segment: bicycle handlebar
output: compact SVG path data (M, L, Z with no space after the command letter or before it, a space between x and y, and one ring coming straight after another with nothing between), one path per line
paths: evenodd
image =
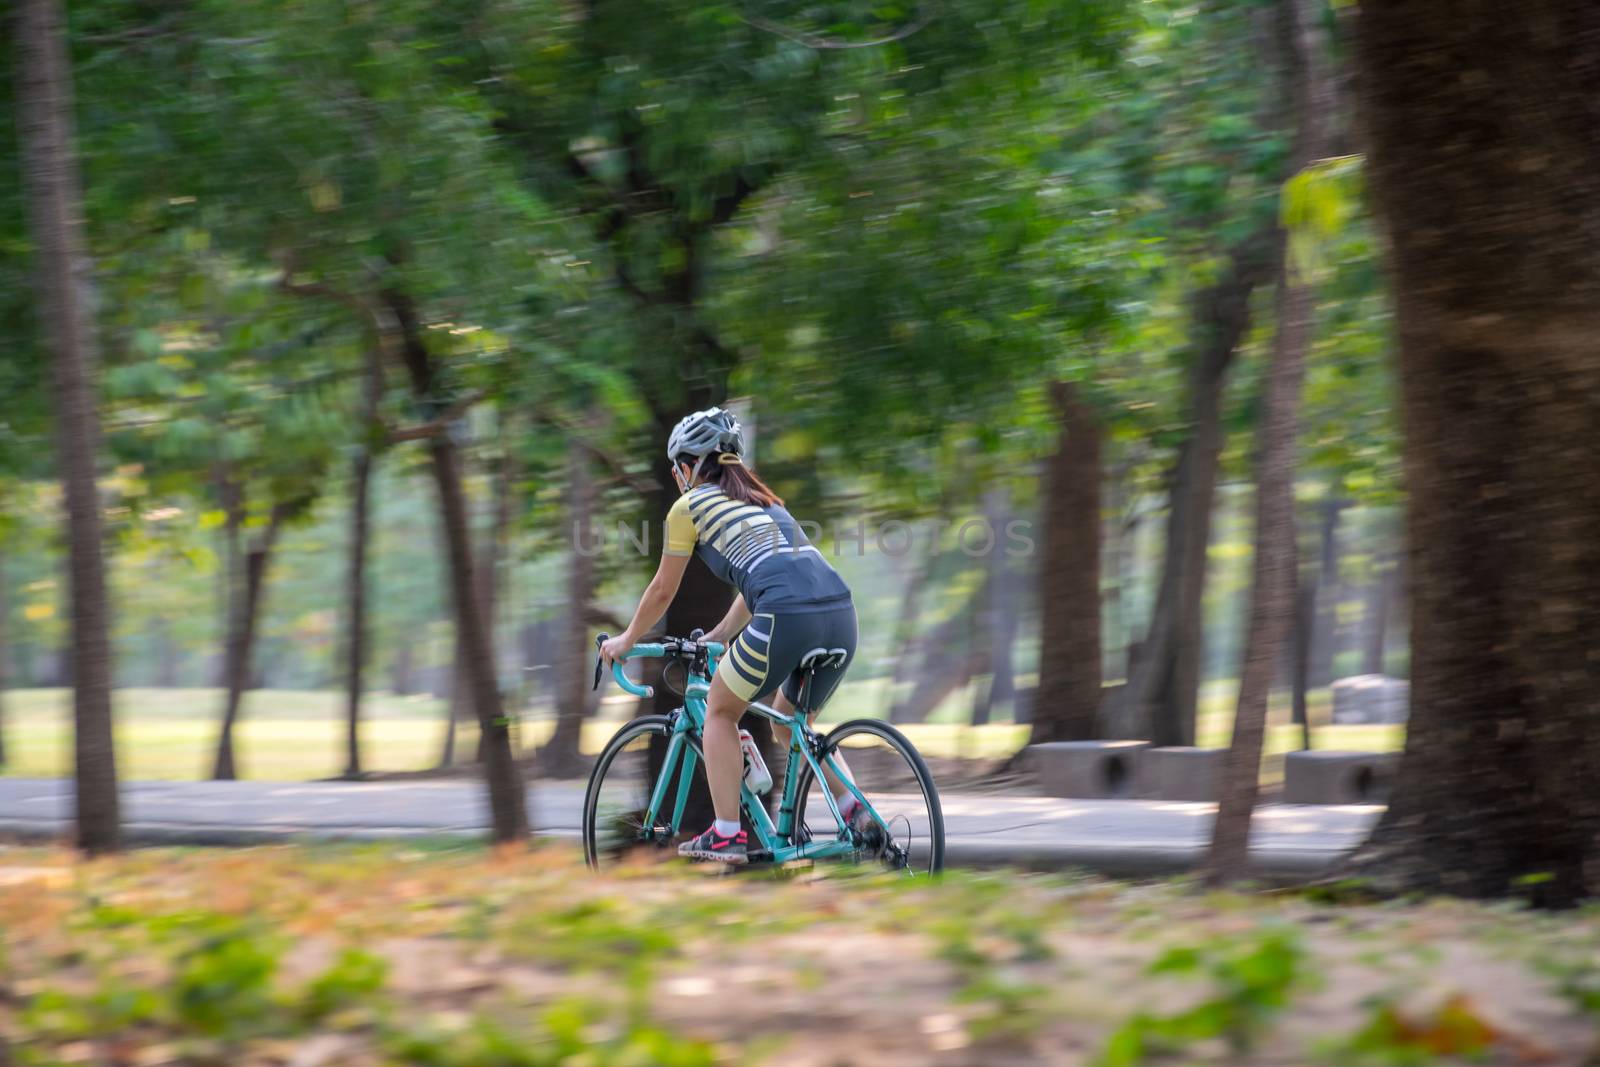
M637 644L612 664L612 674L619 687L636 697L649 698L655 694L652 686L636 684L627 677L622 668L623 660L640 658L658 658L668 656L692 656L702 649L712 658L719 658L727 649L723 643L702 641L695 637L687 639L668 638L661 642ZM603 660L597 657L594 681L594 688L598 689L602 676ZM596 638L596 649L609 638L609 634L601 633Z

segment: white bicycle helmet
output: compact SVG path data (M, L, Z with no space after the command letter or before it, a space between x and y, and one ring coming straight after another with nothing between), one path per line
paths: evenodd
M680 420L670 434L667 449L669 461L677 464L681 457L691 456L701 459L713 453L729 453L741 456L744 446L742 428L737 418L731 413L719 407L713 407L689 415Z

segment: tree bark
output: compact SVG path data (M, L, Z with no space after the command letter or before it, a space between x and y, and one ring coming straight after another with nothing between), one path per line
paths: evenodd
M894 634L895 657L889 692L890 698L890 722L897 723L907 721L905 715L906 698L899 696L901 687L917 675L918 658L921 647L920 611L923 591L933 580L941 556L940 545L936 542L929 547L930 554L925 564L919 567L908 561L903 572L905 584Z
M460 471L458 451L448 432L429 437L428 448L439 497L441 524L447 550L453 611L463 647L466 680L479 726L485 737L484 772L490 804L493 841L502 842L525 840L529 831L526 791L511 746L509 725L501 702L487 629L480 609L466 499ZM382 296L398 325L403 357L415 396L423 402L433 399L438 371L423 339L423 329L410 297L396 290L386 290Z
M1232 741L1223 768L1219 806L1206 865L1206 881L1215 885L1246 878L1250 874L1249 841L1251 818L1257 795L1272 673L1296 613L1297 545L1294 488L1299 430L1299 409L1306 354L1312 339L1315 315L1315 291L1309 280L1296 278L1285 237L1280 235L1274 342L1267 371L1265 405L1259 437L1256 484L1256 527L1250 607ZM1281 0L1280 14L1297 128L1294 158L1297 170L1322 155L1331 116L1331 86L1315 0Z
M596 488L588 456L581 446L572 444L568 457L566 533L572 540L567 576L567 626L561 628L554 682L558 717L553 735L539 753L536 761L542 775L553 777L571 777L580 773L585 766L580 747L583 726L596 704L591 672L595 653L588 627L583 624L596 590L596 561L591 536L595 514Z
M21 0L17 28L21 149L45 328L54 366L54 397L59 469L65 496L71 614L70 674L74 691L75 828L77 847L90 854L112 851L120 847L120 819L111 704L111 654L96 464L101 435L96 396L98 356L94 322L92 267L87 251L78 168L71 65L67 50L63 12L60 0Z
M1593 785L1600 760L1600 667L1593 640L1600 627L1600 249L1600 109L1600 9L1588 0L1531 0L1511 6L1480 0L1377 0L1360 6L1355 39L1358 90L1370 143L1370 188L1391 243L1405 440L1413 711L1393 799L1355 866L1387 887L1481 898L1518 893L1543 906L1571 905L1594 892L1600 795Z
M231 583L229 625L225 648L223 685L225 689L225 704L211 775L215 780L233 780L238 776L233 744L233 731L241 708L243 693L253 686L252 664L267 573L286 510L283 506L275 507L260 538L245 551Z
M1273 275L1276 225L1263 226L1230 251L1228 269L1214 285L1196 296L1195 322L1202 339L1191 360L1189 380L1190 435L1180 449L1170 482L1166 540L1161 578L1151 621L1120 702L1118 736L1146 739L1157 745L1193 745L1198 697L1203 626L1203 599L1211 521L1220 453L1223 442L1222 401L1226 375L1251 328L1253 293Z
M1097 737L1102 688L1100 574L1102 426L1098 415L1074 382L1056 381L1050 388L1057 419L1057 441L1046 472L1043 508L1043 556L1040 562L1041 638L1039 682L1031 711L1030 743L1081 740Z

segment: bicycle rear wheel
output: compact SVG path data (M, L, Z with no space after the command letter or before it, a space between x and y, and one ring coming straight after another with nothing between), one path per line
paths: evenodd
M845 722L824 738L823 755L839 754L858 788L889 831L885 841L876 832L858 840L858 860L882 862L886 866L911 873L934 874L943 869L945 836L941 802L931 773L919 752L901 732L887 723L867 719ZM797 791L797 825L816 840L831 839L839 830L822 791L823 787L807 762L802 766Z
M582 818L582 832L586 863L597 871L652 855L669 856L680 827L671 824L681 760L670 770L674 778L665 792L663 806L648 826L644 818L671 732L670 720L664 715L648 715L630 721L614 735L595 763L585 794ZM689 743L696 765L692 778L704 788L704 771L697 746Z

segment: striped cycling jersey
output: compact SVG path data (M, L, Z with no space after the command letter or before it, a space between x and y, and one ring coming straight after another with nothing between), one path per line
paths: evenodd
M719 578L740 590L750 611L798 611L831 609L850 599L849 588L816 548L810 545L793 517L780 505L762 507L733 500L713 483L695 487L676 501L667 515L665 553L673 556L697 554Z

